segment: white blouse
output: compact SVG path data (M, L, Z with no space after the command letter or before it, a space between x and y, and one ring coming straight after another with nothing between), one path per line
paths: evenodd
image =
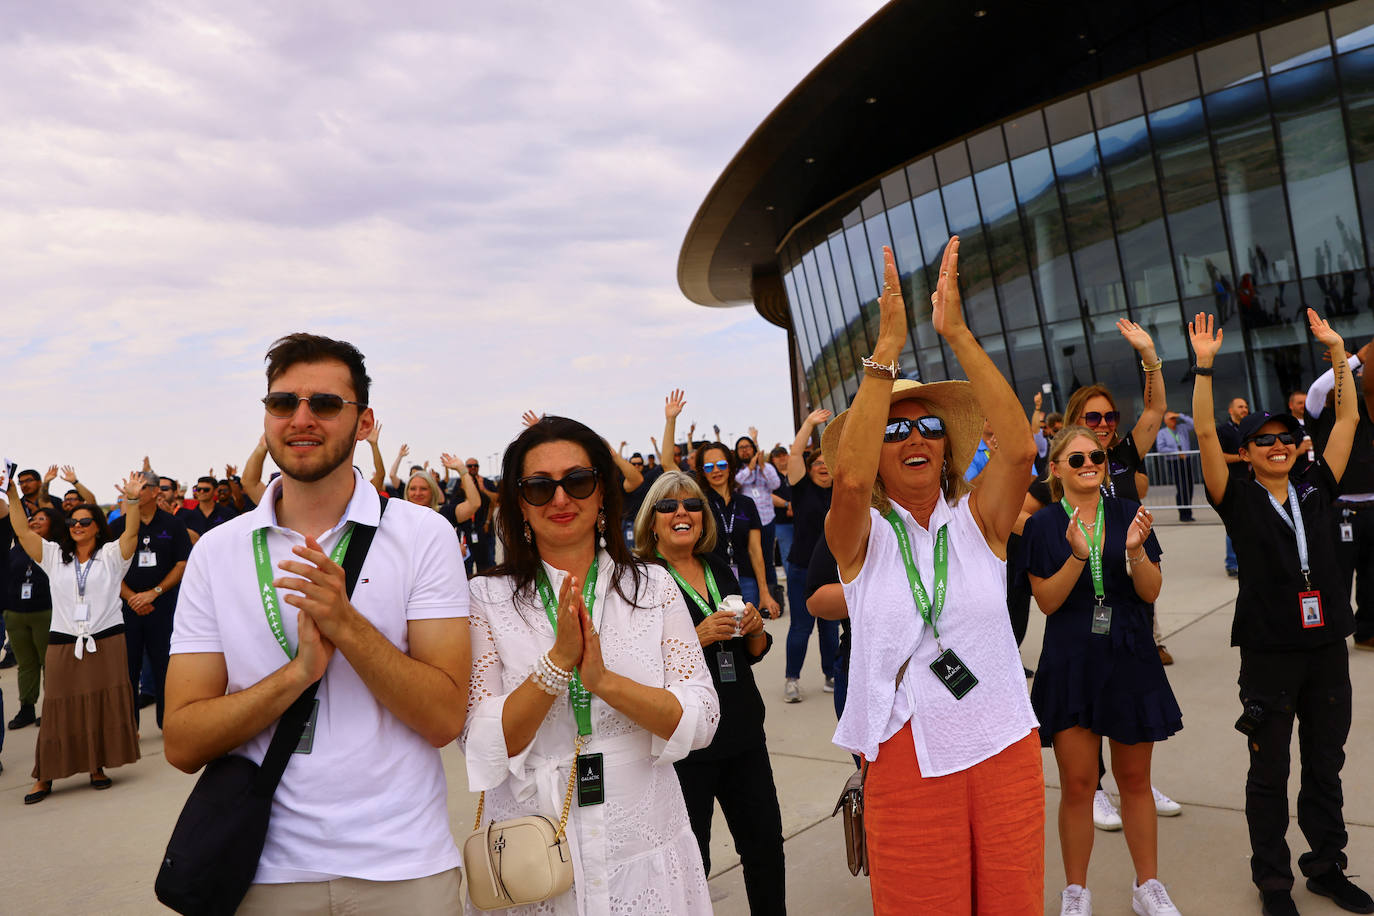
M864 564L853 582L842 584L852 623L852 636L848 700L833 740L836 745L874 761L881 745L909 721L922 777L936 777L964 770L1002 751L1037 727L1006 605L1006 564L993 553L973 517L967 495L953 507L939 499L926 529L896 503L892 506L907 528L914 560L927 593L934 598L934 541L940 527L948 522L949 578L945 609L936 622L944 648L953 650L979 682L961 699L956 699L929 667L940 651L917 609L893 528L875 509L870 509L870 534ZM897 673L906 660L911 659L899 690L894 686Z
M579 915L629 912L639 916L711 913L712 909L699 849L691 828L673 762L712 742L719 720L719 704L686 603L666 570L652 565L642 569L637 601L629 604L613 589L613 560L602 551L593 609L606 668L642 684L669 689L683 708L678 727L668 740L655 736L594 695L591 699L592 735L583 753L603 753L605 802L598 806L572 807L567 831L574 865L574 885L567 893L542 903L502 912ZM470 630L473 661L468 714L462 738L470 790L486 790L484 820L501 820L537 813L557 820L566 794L577 728L566 693L556 699L529 746L509 757L501 719L505 700L532 672L539 656L553 646L555 634L536 593L514 595L509 577L478 577L471 582ZM544 564L555 594L566 574Z
M60 545L45 539L42 544L43 553L40 565L49 580L53 605L50 629L54 632L77 637L74 649L75 655L79 660L88 651L97 651L93 635L123 622L120 594L122 581L134 558L123 558L118 540L104 544L93 556L87 577L84 599L80 597L76 572L78 563L74 556L70 562L63 563ZM76 621L77 604L83 602L88 605L88 620Z

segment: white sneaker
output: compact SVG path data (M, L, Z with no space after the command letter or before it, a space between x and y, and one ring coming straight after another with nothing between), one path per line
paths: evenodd
M1090 890L1075 884L1065 888L1061 895L1061 909L1060 916L1091 916L1092 912Z
M1179 815L1181 812L1181 805L1177 802L1165 795L1152 785L1152 792L1157 815L1163 817L1170 817Z
M1133 887L1132 910L1140 916L1181 916L1180 912L1172 902L1164 886L1156 879L1149 879L1142 885Z
M835 693L835 681L833 677L825 677L823 688L823 692L828 693Z
M1103 790L1099 789L1095 793L1093 801L1093 818L1095 826L1099 829L1106 831L1118 831L1122 829L1122 822L1119 811L1113 804L1108 794Z
M798 703L802 700L798 679L792 678L785 679L784 694L784 701L788 703Z

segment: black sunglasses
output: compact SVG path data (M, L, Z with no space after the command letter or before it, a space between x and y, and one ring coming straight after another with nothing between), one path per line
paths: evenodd
M203 486L197 486L193 488L194 492L210 492L214 489L210 487L201 485Z
M1293 445L1297 441L1295 436L1292 432L1284 431L1286 432L1258 434L1247 440L1247 444L1252 444L1261 447L1270 447L1277 441L1285 445Z
M96 524L95 518L86 517L78 519L69 518L65 520L68 528L79 527L85 528Z
M888 443L902 442L908 439L914 429L918 431L922 438L932 440L944 438L947 433L942 419L936 416L929 415L913 419L909 418L896 418L890 419L884 429L883 442Z
M1120 412L1114 410L1105 412L1092 411L1083 413L1083 418L1086 425L1090 427L1095 427L1104 422L1109 425L1115 425L1119 422L1120 416Z
M338 395L325 393L315 393L305 399L312 414L319 419L331 419L339 415L345 404L351 404L363 409L366 405L360 402L347 400ZM261 400L270 415L280 418L290 418L296 411L303 398L293 392L272 392Z
M699 498L685 498L680 500L673 498L665 498L656 502L653 506L654 511L661 514L670 514L676 512L680 503L683 509L689 512L702 512L704 507L704 501Z
M576 468L560 479L543 476L530 476L519 479L517 487L523 500L531 506L543 506L553 499L557 489L561 486L569 497L580 500L590 497L596 489L599 473L593 468Z
M163 485L159 485L159 491L169 492L173 490L174 488L170 486Z
M1106 462L1107 456L1105 451L1101 449L1096 449L1086 454L1079 452L1069 454L1065 459L1070 468L1077 470L1082 468L1088 460L1094 465L1099 466Z

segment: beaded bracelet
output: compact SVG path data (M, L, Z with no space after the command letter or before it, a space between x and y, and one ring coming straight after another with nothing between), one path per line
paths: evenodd
M570 680L573 674L572 670L562 668L553 663L548 651L541 656L540 661L547 666L548 670L562 680Z

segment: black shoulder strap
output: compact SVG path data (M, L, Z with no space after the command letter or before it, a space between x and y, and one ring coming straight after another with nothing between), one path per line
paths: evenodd
M258 794L269 797L274 793L313 709L315 698L320 682L316 680L288 708L282 716L265 756L258 775L256 790ZM350 542L341 564L346 576L346 591L351 596L357 583L362 566L386 509L388 500L379 496L380 506L378 527L355 524Z

